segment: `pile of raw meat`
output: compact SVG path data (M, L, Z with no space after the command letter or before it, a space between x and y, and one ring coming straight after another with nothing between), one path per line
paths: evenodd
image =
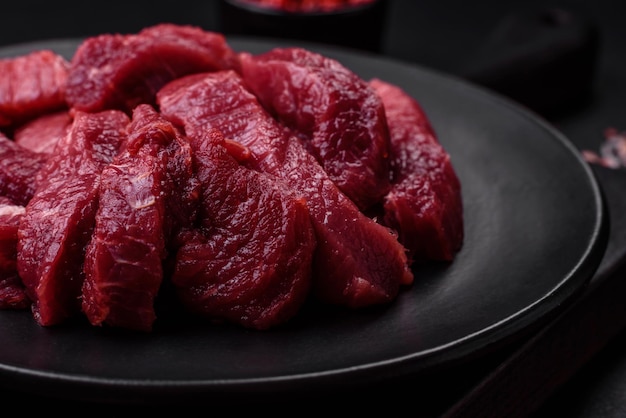
M0 309L31 309L37 324L50 327L83 314L91 324L150 332L157 318L155 304L167 291L191 314L260 331L287 323L310 297L322 303L355 308L388 303L413 282L417 262L452 261L464 241L460 183L419 104L395 85L376 79L365 81L336 61L300 48L283 48L256 55L231 49L222 35L189 26L159 24L135 34L105 34L83 40L70 61L47 49L0 61Z

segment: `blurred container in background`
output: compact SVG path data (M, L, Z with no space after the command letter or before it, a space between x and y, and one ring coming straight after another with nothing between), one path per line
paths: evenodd
M380 52L388 4L388 0L325 0L321 1L275 0L220 0L220 29L224 34L255 36L266 38L281 38L299 40L341 46L374 52Z

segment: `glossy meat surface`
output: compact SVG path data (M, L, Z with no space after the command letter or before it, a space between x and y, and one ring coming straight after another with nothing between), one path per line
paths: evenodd
M208 32L195 27L166 24L160 24L145 29L137 34L106 34L86 39L79 47L73 57L68 76L66 94L68 104L75 109L92 112L107 109L119 109L130 113L137 104L144 103L153 104L155 95L158 89L169 81L186 74L232 68L237 68L238 62L236 55L226 43L224 36L218 33Z
M24 309L30 306L30 300L27 295L23 284L17 273L17 234L19 223L24 212L24 207L16 204L8 198L0 196L0 309Z
M161 112L169 119L183 127L187 135L194 140L203 136L207 125L221 130L224 136L249 148L255 157L248 163L254 167L281 178L297 193L306 198L318 241L314 262L314 291L323 301L354 307L389 302L396 296L401 285L412 283L413 276L407 265L405 250L390 230L378 224L360 212L356 205L340 191L313 157L307 151L298 138L290 135L266 112L252 93L247 90L240 76L230 70L181 78L166 85L157 95Z
M398 87L375 78L369 82L380 96L384 104L390 133L393 176L391 191L385 196L384 207L384 222L398 232L399 240L410 250L410 257L416 260L436 260L451 261L462 245L464 233L463 228L463 208L460 183L452 165L449 155L438 141L425 113L418 102Z
M378 97L365 81L335 60L301 48L282 48L255 56L248 53L240 54L243 78L265 108L298 135L323 167L332 181L363 211L379 201L389 191L389 140L383 105Z
M128 128L128 136L121 152L102 172L98 197L99 203L93 235L87 247L85 259L85 279L82 286L82 310L93 325L108 325L143 331L151 331L156 315L154 304L164 277L163 264L168 255L169 244L184 225L179 224L182 215L172 212L171 208L186 202L193 209L194 190L188 187L192 184L191 150L188 143L170 123L166 121L149 105L139 105L133 112L132 121ZM186 216L190 216L193 210L185 210Z
M177 253L176 266L172 280L183 303L187 309L210 319L223 320L249 328L263 330L283 324L296 314L308 296L311 284L313 254L316 242L306 202L303 198L296 195L278 179L240 165L236 158L248 154L237 148L241 145L228 144L218 130L211 130L192 140L197 173L202 192L198 228L192 232Z
M40 115L66 107L65 98L65 87L70 63L60 55L48 50L39 50L29 54L13 58L0 59L0 121L0 127L10 126L18 124Z
M16 143L0 133L0 196L7 197L17 204L25 206L35 193L37 175L47 160L47 155L30 150Z
M21 146L35 152L48 154L52 153L56 144L67 132L67 130L71 124L72 120L70 113L66 110L62 110L57 112L47 113L29 121L15 129L13 136L13 140Z
M106 111L101 113L88 113L78 112L66 136L62 138L54 154L49 157L44 167L39 171L37 180L38 188L34 196L28 203L18 230L18 271L32 301L34 317L40 325L55 325L80 311L80 290L83 278L84 249L91 236L98 202L97 197L101 171L115 156L124 137L128 118L124 113L117 111Z

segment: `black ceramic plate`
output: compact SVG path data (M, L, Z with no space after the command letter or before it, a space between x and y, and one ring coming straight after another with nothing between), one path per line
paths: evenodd
M452 161L462 183L466 240L455 261L448 265L435 264L415 269L416 283L388 307L353 311L308 306L288 327L257 333L236 327L218 326L174 315L159 320L153 334L143 335L93 327L79 321L45 329L37 326L29 312L0 311L0 383L48 395L96 400L161 401L196 395L262 393L275 390L306 391L324 388L328 384L351 386L360 383L379 383L409 375L418 378L430 371L480 355L519 336L567 304L591 278L604 252L608 228L601 193L591 171L574 148L559 132L511 102L456 79L418 67L349 51L312 47L336 59L365 78L377 77L401 86L422 103ZM79 41L71 40L22 45L1 49L4 56L18 55L32 49L51 48L70 57ZM233 48L257 53L278 45L270 42L231 38Z

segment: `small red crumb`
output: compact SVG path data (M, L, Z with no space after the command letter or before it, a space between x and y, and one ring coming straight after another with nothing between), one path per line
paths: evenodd
M613 128L607 128L604 133L605 139L601 145L598 153L588 150L583 150L582 153L583 157L587 162L600 165L609 168L615 168L626 167L626 132L619 132Z

